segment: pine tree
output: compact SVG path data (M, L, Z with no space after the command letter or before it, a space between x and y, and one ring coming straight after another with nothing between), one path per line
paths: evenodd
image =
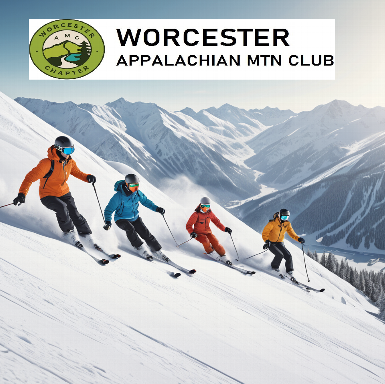
M313 255L313 259L317 262L319 263L319 258L317 252L315 251Z
M371 299L373 292L373 284L369 277L365 282L365 289L364 293L365 293L367 297Z
M384 291L381 286L381 291L379 297L375 303L375 304L379 309L380 313L381 312L385 309L385 295Z
M346 276L346 267L345 263L343 259L341 259L341 262L340 267L338 272L338 276L343 279L345 280Z
M356 269L355 267L354 271L354 275L355 283L354 287L357 288L359 285L359 274Z
M350 267L349 283L353 286L357 288L358 286L355 273L353 269L351 268Z
M338 276L339 276L340 267L340 263L337 258L333 255L335 263L335 269L334 273Z
M357 288L363 292L365 291L366 283L363 271L360 271L359 278L359 288Z
M376 304L379 308L379 318L385 321L385 296L384 291L383 291L380 297L376 303Z
M330 271L334 273L335 271L335 266L334 255L331 253L329 253L327 258L325 267Z
M320 264L325 267L326 263L326 258L327 258L325 253L324 251L321 257Z

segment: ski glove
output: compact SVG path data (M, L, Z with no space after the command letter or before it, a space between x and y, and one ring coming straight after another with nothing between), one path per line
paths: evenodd
M231 236L232 230L228 227L226 227L225 230L225 232L229 233Z
M190 234L191 238L197 238L198 234L197 236L197 233L193 232Z
M13 200L13 204L15 205L19 205L23 203L25 203L25 195L22 193L18 193L18 196Z
M263 244L263 249L266 250L270 248L271 242L268 240L267 239L264 245Z
M95 183L96 181L96 177L92 175L87 175L87 181L90 183Z
M161 207L157 207L156 209L156 213L157 212L163 215L165 214L165 209Z
M111 222L110 221L106 221L104 226L103 227L105 230L109 230L111 227Z
M302 244L306 243L305 242L305 238L304 240L301 236L300 238L299 236L298 241L299 242Z

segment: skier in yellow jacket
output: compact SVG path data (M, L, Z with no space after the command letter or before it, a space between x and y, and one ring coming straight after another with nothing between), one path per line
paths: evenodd
M305 240L297 235L293 229L290 222L288 220L291 213L286 209L281 209L279 213L278 211L265 227L262 233L262 237L265 242L263 249L269 249L275 256L271 264L271 266L274 270L279 271L280 264L283 258L285 259L286 272L291 275L294 270L292 257L290 253L285 247L283 242L285 233L287 232L291 238L303 244Z

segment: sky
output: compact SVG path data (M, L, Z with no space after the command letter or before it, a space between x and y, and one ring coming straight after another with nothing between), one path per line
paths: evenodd
M18 2L2 2L0 27L2 60L0 60L0 91L12 98L21 97L39 98L57 102L71 101L78 103L104 104L122 97L131 102L152 102L170 111L176 111L188 107L198 111L205 108L218 107L226 103L245 109L263 108L267 106L299 112L312 109L318 105L327 103L335 99L345 100L354 105L362 104L367 107L385 106L385 22L385 2L380 0L269 0L247 0L229 1L197 0L193 2L184 0L170 0L166 1L146 0L139 1L96 0L91 3L69 0L64 3L37 0L33 2L23 0ZM74 19L225 19L336 19L336 78L332 81L120 81L33 81L28 79L28 19L62 19Z

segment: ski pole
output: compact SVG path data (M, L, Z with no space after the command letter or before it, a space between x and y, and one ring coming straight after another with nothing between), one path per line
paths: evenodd
M236 262L237 261L239 261L239 256L233 240L231 233L229 233L232 241L233 243L233 245L235 249L237 256Z
M12 203L9 204L1 206L0 207L1 208L11 205L15 205Z
M308 281L309 283L310 281L310 279L309 278L307 269L306 264L304 251L303 247L303 243L302 245L302 249L304 258L304 262L307 275Z
M191 237L190 239L176 246L179 247L184 244L190 241L191 240L193 239Z
M177 247L178 247L178 244L175 239L174 235L173 235L169 226L164 216L164 214L162 214L164 220L173 238L175 242Z
M263 253L267 251L268 250L265 250L261 252L246 258L245 260L258 255Z
M105 218L102 210L101 207L98 197L94 183L92 183L97 199L99 205L103 220L103 222L105 222Z

